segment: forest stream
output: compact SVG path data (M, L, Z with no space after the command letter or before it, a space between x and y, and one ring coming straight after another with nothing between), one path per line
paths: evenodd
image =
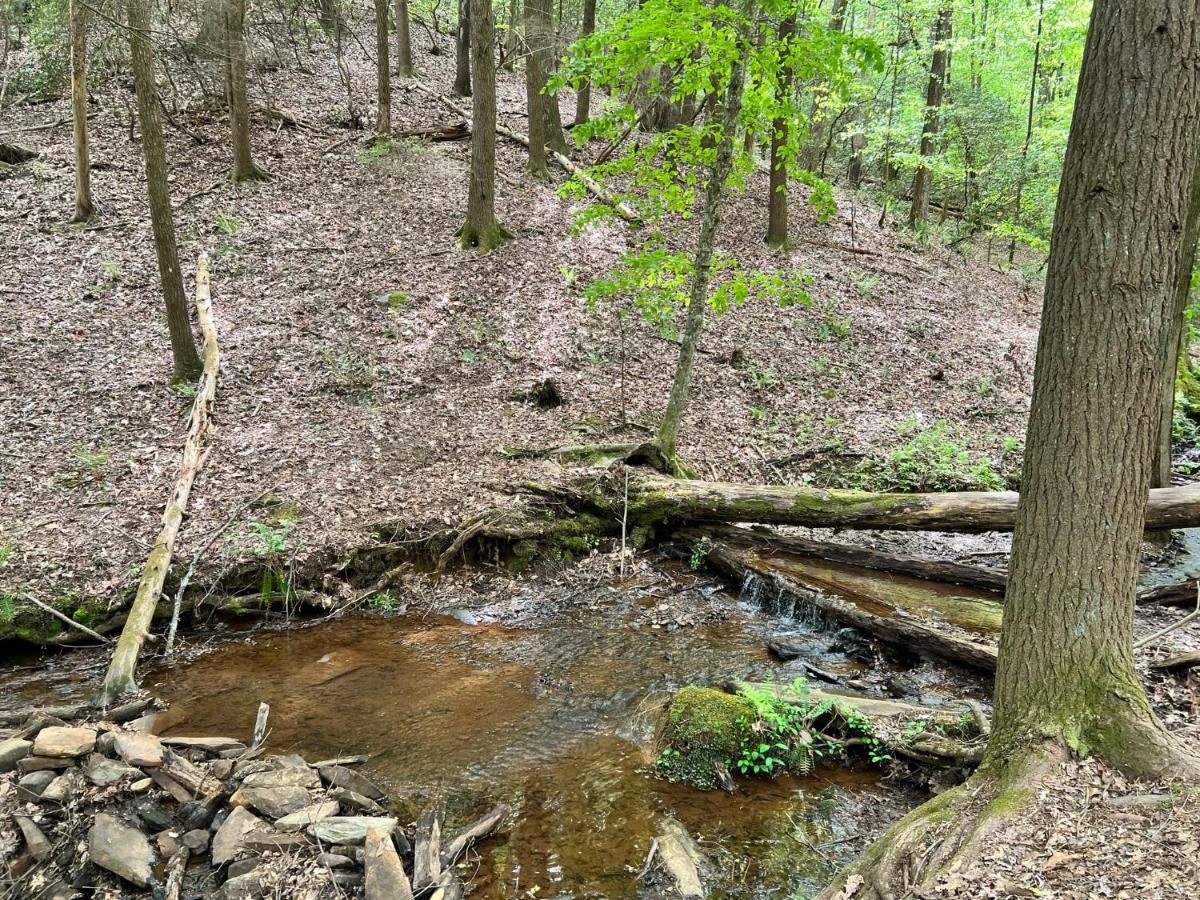
M369 753L366 771L400 802L394 808L414 819L435 793L446 797L448 822L465 822L498 801L517 810L510 833L480 844L475 889L481 897L638 897L640 873L661 819L670 815L685 825L714 864L718 897L793 897L817 889L881 827L918 801L917 792L881 782L879 771L822 766L808 778L739 779L736 793L703 792L654 777L655 727L672 692L689 683L721 685L731 679L788 681L805 672L805 663L846 678L907 670L908 680L934 706L979 690L966 676L929 664L891 666L877 650L867 664L853 634L837 631L792 606L782 609L762 583L752 579L736 594L672 564L670 589L614 581L582 603L578 591L551 599L552 614L514 625L470 612L353 617L231 632L172 666L150 671L143 684L169 705L153 726L161 735L241 734L249 729L261 700L271 704L270 748L314 758ZM877 608L887 597L909 611L950 610L980 604L970 591L782 554L770 554L775 565L795 580ZM68 657L6 679L10 701L44 703L75 699L91 689L91 674ZM805 647L804 661L781 662L767 653L766 639L783 634ZM671 621L672 606L689 617L682 627Z

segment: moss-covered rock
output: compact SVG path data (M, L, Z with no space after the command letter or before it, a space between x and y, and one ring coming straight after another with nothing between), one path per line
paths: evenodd
M677 692L667 711L660 738L662 748L657 763L658 774L669 780L683 782L702 789L712 789L718 786L717 764L728 766L737 759L746 729L754 717L753 706L743 698L708 688L689 686Z

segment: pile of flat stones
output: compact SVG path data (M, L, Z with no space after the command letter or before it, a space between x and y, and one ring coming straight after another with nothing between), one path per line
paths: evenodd
M60 900L108 890L108 896L153 896L170 900L214 896L228 900L281 896L318 900L327 897L364 896L370 900L454 900L464 892L454 868L473 841L495 830L509 816L507 807L499 807L443 844L441 807L432 807L409 829L387 813L385 792L353 767L366 757L346 757L309 763L298 755L269 755L228 737L156 737L148 732L152 715L128 722L75 725L37 714L0 743L0 895Z

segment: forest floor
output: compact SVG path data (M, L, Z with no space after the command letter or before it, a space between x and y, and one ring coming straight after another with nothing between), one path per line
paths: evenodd
M571 234L573 205L524 173L525 149L508 140L498 141L498 214L516 239L483 258L458 249L454 234L464 216L469 143L401 141L383 158L368 152L372 133L336 128L347 113L331 54L307 56L308 75L289 69L255 72L253 102L291 111L310 127L290 128L256 114L254 144L259 163L277 177L264 185L229 186L226 127L218 111L194 101L164 124L186 287L200 252L210 253L215 317L223 356L211 449L195 486L176 554L185 560L230 516L238 520L201 563L209 576L264 545L259 510L238 511L265 491L287 507L285 545L299 557L318 548L361 544L379 523L402 521L416 529L442 526L507 500L491 491L497 483L542 473L544 461L508 459L502 449L641 439L662 410L674 365L675 348L652 325L630 324L624 356L613 310L588 311L580 291L640 237L622 223ZM90 229L66 226L73 197L69 111L65 101L12 109L9 139L37 150L39 159L0 178L0 301L6 326L0 340L0 546L5 547L0 590L65 606L119 596L134 585L173 480L191 398L168 387L169 353L128 93L116 84L97 98L90 124L99 219ZM1017 462L1030 388L1039 303L1038 285L947 249L921 246L902 231L878 227L879 210L845 195L833 220L821 225L797 189L791 202L795 249L778 253L764 246L766 173L759 171L727 210L718 244L748 269L811 273L814 306L787 308L754 301L713 322L703 342L681 449L704 478L797 482L824 468L852 469L866 456L900 446L922 428L950 422L950 438L1008 474ZM453 112L397 81L392 114L397 131L455 122ZM524 88L519 76L501 74L500 120L523 132ZM442 90L452 82L452 56L418 55L423 81ZM545 411L520 395L545 377L555 380L565 403ZM373 66L352 58L356 103L371 108ZM574 97L561 102L569 122Z
M640 238L619 222L572 234L573 205L524 173L524 148L498 140L498 215L515 239L486 257L459 250L454 234L464 217L469 144L401 141L385 156L370 152L371 132L337 128L347 109L330 53L304 57L308 71L256 70L252 101L292 111L302 128L255 114L254 152L272 182L231 187L225 123L215 106L192 103L173 111L166 132L185 285L201 251L211 256L215 319L223 355L210 451L195 486L175 559L187 560L215 534L219 540L201 561L201 582L280 545L294 558L364 544L378 524L402 521L415 530L447 527L474 512L512 501L493 489L502 482L546 474L547 462L506 456L503 449L641 439L662 412L676 349L652 325L628 325L624 349L613 310L588 311L580 291ZM111 606L135 586L177 469L191 398L168 387L169 351L128 91L113 84L92 105L93 182L101 216L90 228L67 226L72 204L71 134L66 100L7 110L0 138L35 148L39 159L0 178L0 614L30 595L65 609ZM944 435L1006 476L1017 466L1031 386L1041 286L1017 269L1000 271L966 243L956 252L879 223L879 208L843 193L834 219L820 224L798 188L791 193L793 248L779 253L764 246L766 173L760 170L727 208L718 244L748 269L811 273L811 308L751 303L711 323L704 339L680 449L704 478L798 483L902 446L922 429L950 423ZM1033 819L1024 818L984 853L989 871L945 892L957 896L1185 896L1194 879L1200 815L1194 798L1125 808L1100 802L1105 791L1158 794L1158 786L1129 786L1087 762L1072 765ZM1004 538L870 536L867 542L958 557L1004 550ZM392 123L400 131L453 123L457 117L425 94L396 82ZM1155 678L1150 689L1172 728L1197 734L1196 685ZM500 121L523 132L524 87L518 76L500 74ZM417 63L425 84L449 91L454 58L428 54L421 38ZM373 66L351 47L355 99L372 107ZM546 377L556 381L564 404L544 410L521 395ZM1176 633L1180 648L1200 646L1200 628ZM569 122L573 96L561 98Z

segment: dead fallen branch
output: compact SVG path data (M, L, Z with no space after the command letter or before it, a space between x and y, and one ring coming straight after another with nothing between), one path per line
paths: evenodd
M632 224L641 224L642 220L629 205L620 200L589 176L579 167L563 154L548 147L547 152L563 170L574 177L591 193L614 210L623 219ZM468 121L472 118L470 113L450 99L429 87L415 78L406 83L433 98ZM527 136L497 123L496 132L527 147L530 141Z
M193 481L203 462L203 451L209 426L209 408L215 396L219 362L219 348L212 316L207 254L201 254L197 264L196 283L196 301L200 326L204 336L204 366L193 405L178 478L163 516L163 524L144 566L138 589L106 674L100 700L105 706L122 695L136 689L136 666L161 596Z
M27 148L18 145L0 142L0 163L4 163L10 165L19 165L30 161L37 157L37 152Z
M1175 672L1183 672L1200 665L1200 650L1176 654L1165 659L1152 663L1151 668L1162 671Z
M97 640L102 643L108 643L109 639L100 634L88 627L74 620L57 610L34 597L27 595L25 598L46 612L57 618L73 628Z
M395 136L401 138L417 138L434 142L456 141L468 139L470 135L470 129L465 120L448 125L435 126L394 132Z
M1195 603L1197 592L1200 588L1200 582L1196 579L1191 579L1186 581L1164 585L1140 591L1137 596L1137 604L1190 607Z

